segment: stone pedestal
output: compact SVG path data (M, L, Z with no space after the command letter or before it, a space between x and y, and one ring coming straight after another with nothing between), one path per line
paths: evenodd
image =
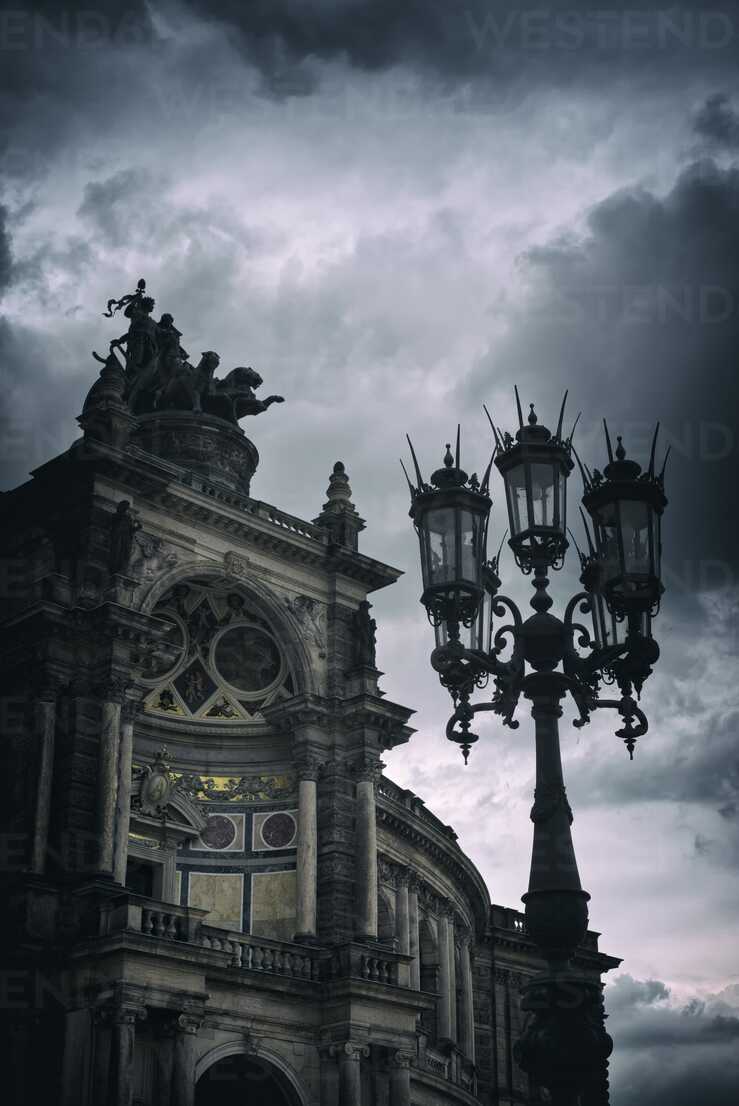
M165 411L138 416L136 429L131 437L132 444L202 477L223 484L244 495L249 496L251 479L258 465L259 457L257 449L238 426L213 416L179 411Z

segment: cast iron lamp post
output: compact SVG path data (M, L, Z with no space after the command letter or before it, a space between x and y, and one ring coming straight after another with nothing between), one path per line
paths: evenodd
M592 538L585 522L589 553L580 553L583 590L569 600L562 620L549 613L548 572L562 567L567 548L566 489L573 462L572 435L561 434L566 392L554 435L538 422L532 406L525 425L517 392L519 428L514 438L491 423L496 446L482 482L460 469L459 430L454 457L448 444L443 466L425 483L411 444L417 484L410 482L411 514L419 539L424 590L421 599L437 636L431 662L456 706L445 730L448 738L461 744L465 762L477 737L469 728L476 712L493 710L509 727L518 728L514 715L521 695L530 701L536 741L536 783L531 818L535 826L528 893L524 897L527 933L538 946L548 967L523 989L524 1030L514 1049L517 1061L538 1085L548 1088L554 1106L601 1106L608 1102L607 1061L613 1044L605 1029L601 986L577 975L570 963L587 930L589 894L582 889L571 834L572 813L564 789L558 728L562 700L569 691L579 711L574 726L584 726L595 708L615 708L621 717L620 735L632 756L637 738L647 732L647 719L635 701L660 651L650 632L663 589L660 578L660 521L666 502L663 487L664 468L655 476L656 429L648 469L627 458L619 437L615 455L605 426L608 462L602 474L579 463L584 483L583 504L594 526ZM490 477L493 461L503 477L510 530L509 545L523 574L533 574L533 614L525 619L511 599L499 594L499 556L486 560ZM472 704L469 698L493 676L492 701ZM599 698L600 681L618 685L620 698ZM592 632L576 619L576 613L592 615ZM495 618L509 618L496 629Z

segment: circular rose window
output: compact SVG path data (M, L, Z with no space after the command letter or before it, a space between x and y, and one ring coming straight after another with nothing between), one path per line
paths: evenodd
M272 848L286 848L292 843L296 832L296 826L294 818L288 813L281 812L269 815L261 825L261 835L265 844Z
M207 825L201 834L201 841L210 848L218 850L226 849L234 842L236 835L236 829L232 820L226 816L216 814L208 817Z
M222 679L240 692L247 695L262 692L268 688L277 680L282 668L282 660L277 645L269 635L258 627L241 625L228 629L218 638L214 651L214 664Z

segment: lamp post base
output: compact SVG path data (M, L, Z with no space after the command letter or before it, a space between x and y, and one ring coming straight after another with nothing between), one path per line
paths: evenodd
M539 1085L549 1089L553 1106L609 1106L608 1059L613 1047L612 1039L606 1031L601 984L589 982L570 970L559 972L546 972L534 978L522 991L522 1008L526 1014L521 1038L514 1044L514 1056L519 1066Z

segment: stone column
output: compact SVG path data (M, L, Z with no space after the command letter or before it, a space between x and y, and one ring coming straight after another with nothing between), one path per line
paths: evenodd
M136 1021L146 1019L146 1009L138 1004L123 1002L115 1007L112 1014L111 1071L112 1106L132 1106L133 1086L133 1066L135 1042L135 1029Z
M391 1074L390 1078L391 1094L391 1106L411 1106L410 1087L410 1065L412 1057L409 1052L400 1051L395 1053L391 1060Z
M58 687L55 681L45 681L37 693L35 705L35 729L39 751L36 787L36 797L31 862L31 871L38 873L44 873L46 864L52 791L56 714L56 703Z
M450 1011L450 955L449 948L450 944L449 921L448 913L442 908L438 918L439 987L437 1026L439 1039L452 1040L452 1029Z
M332 1046L338 1056L339 1064L339 1106L362 1106L361 1099L361 1059L369 1056L369 1047L348 1041L341 1045Z
M475 1038L473 988L470 948L471 936L468 932L463 932L461 938L462 1012L462 1025L460 1029L460 1043L464 1056L473 1063L475 1062Z
M420 990L420 950L419 927L418 896L418 879L412 871L409 875L408 891L409 909L409 952L413 959L410 968L410 986L415 990Z
M98 766L98 799L97 822L98 844L98 867L100 871L113 873L114 859L116 806L117 798L120 736L121 706L124 688L118 679L112 678L98 689L102 698Z
M410 955L410 927L409 874L407 870L400 868L397 874L396 902L397 920L397 929L399 941L399 953L406 955ZM409 965L400 965L399 972L399 982L405 986L410 986L410 976Z
M117 779L117 789L115 823L114 878L117 883L125 884L128 852L132 774L134 720L139 704L132 700L125 700L122 706L121 715L119 756Z
M449 1010L450 1036L453 1041L457 1041L458 1037L457 1024L456 978L455 943L454 920L453 910L450 910L448 921L449 982Z
M304 756L298 763L299 786L298 791L298 835L296 869L297 894L296 911L296 940L317 937L317 862L318 844L317 821L317 792L318 760L311 756Z
M356 897L357 905L356 932L359 939L377 940L378 930L377 906L378 894L376 813L375 798L375 781L380 770L377 760L368 760L359 767L356 802Z
M195 1099L195 1089L193 1052L192 1043L203 1023L203 1013L185 1011L174 1019L173 1027L175 1032L172 1069L171 1106L193 1106Z

